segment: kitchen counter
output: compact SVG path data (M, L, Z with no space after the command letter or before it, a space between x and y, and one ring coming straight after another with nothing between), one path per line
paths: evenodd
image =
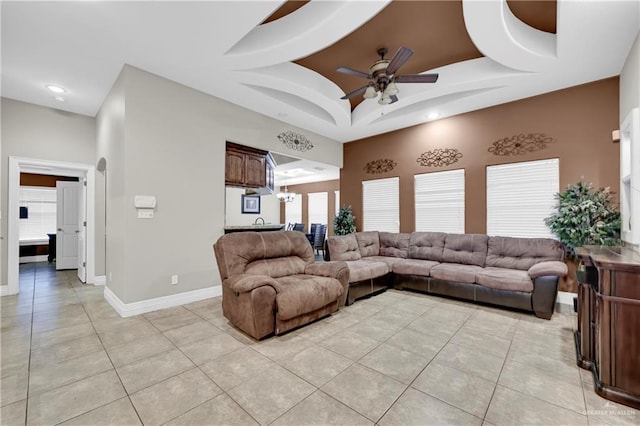
M224 226L224 234L230 233L237 232L256 232L275 231L284 230L286 224L267 224L263 225L253 225L231 226Z

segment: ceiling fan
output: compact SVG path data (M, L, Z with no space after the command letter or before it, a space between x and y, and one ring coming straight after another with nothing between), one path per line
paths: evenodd
M369 69L369 73L362 72L348 67L338 67L335 71L347 74L359 76L371 80L368 84L357 89L340 98L347 99L360 94L364 93L363 98L368 99L375 98L380 91L381 95L377 103L384 105L393 103L398 100L397 96L398 90L396 83L435 83L438 78L438 74L413 74L397 76L395 74L398 70L411 56L414 52L410 49L405 47L400 47L391 60L383 58L388 52L387 48L381 48L376 51L381 58L373 63Z

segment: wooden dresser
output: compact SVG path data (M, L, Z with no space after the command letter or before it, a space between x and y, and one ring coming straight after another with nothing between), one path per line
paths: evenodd
M630 248L618 247L587 246L578 249L577 253L586 270L579 274L578 305L578 329L575 334L577 360L578 366L593 371L596 393L605 398L640 409L640 254Z

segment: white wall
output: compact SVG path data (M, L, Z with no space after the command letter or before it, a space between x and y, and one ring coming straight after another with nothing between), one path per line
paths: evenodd
M242 195L246 191L241 188L227 187L225 201L225 226L237 226L250 225L254 223L258 217L262 217L266 223L276 224L280 223L280 200L274 195L264 195L260 197L261 207L260 214L242 214Z
M7 165L9 156L87 164L94 165L95 159L96 122L94 118L43 107L6 98L1 98L1 135L2 145L1 160L2 164L1 189L2 214L0 235L6 237L1 240L1 285L7 285L7 237L8 169Z
M626 60L620 75L620 122L622 123L633 108L640 106L640 34L639 32Z
M106 161L106 174L96 172L96 210L97 214L96 241L96 258L103 259L101 273L106 275L106 285L117 294L124 292L124 265L126 254L124 242L126 234L124 210L125 200L125 142L126 138L125 127L125 84L126 74L122 73L119 77L105 100L97 116L96 123L96 158L104 157ZM107 228L106 265L104 264L105 236L105 197L105 187L107 192ZM97 254L99 248L102 258Z
M223 234L225 192L224 177L226 140L266 150L283 151L276 134L292 127L285 124L133 67L125 66L118 81L124 86L124 107L116 108L106 101L99 115L98 154L113 152L117 156L123 146L122 161L107 157L108 183L108 220L107 276L112 272L113 282L106 283L122 302L130 303L219 285L219 277L211 245ZM342 143L305 132L317 147L304 154L307 158L336 165L342 165ZM137 219L133 201L134 195L155 195L158 202L154 220ZM123 133L119 128L111 132L107 129L113 120L115 127L124 122L124 140L115 136ZM170 285L170 276L179 274L179 285ZM111 257L120 257L124 260L120 272L120 265ZM123 183L112 183L114 173ZM124 109L124 119L117 118Z
M640 106L640 33L638 33L620 74L620 123L622 124L627 118L631 110ZM633 218L640 213L637 207L639 204L637 200L640 198L640 192L634 180L626 192L621 181L620 193L629 201L621 203L624 205L631 205L628 210L623 207L622 217L623 221L628 220L629 214ZM631 155L631 167L633 179L637 178L640 167L640 157ZM632 152L638 152L638 146L633 146ZM627 237L630 241L637 237ZM630 189L631 193L626 193Z

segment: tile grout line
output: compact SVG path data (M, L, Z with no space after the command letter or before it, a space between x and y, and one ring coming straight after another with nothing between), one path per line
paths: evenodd
M36 271L37 268L34 268L33 273L33 290L32 294L31 315L30 331L29 344L29 351L27 369L27 389L25 405L25 426L26 426L28 421L29 405L29 393L31 374L31 356L33 340L33 330L34 306L35 293Z
M452 338L461 330L464 325L470 318L472 313L457 329L448 339L436 353L433 357L427 364L414 378L407 386L403 392L399 395L387 409L383 414L375 423L378 424L379 422L388 412L394 405L410 388L430 397L442 402L447 405L456 409L464 412L474 417L479 418L477 416L451 404L446 401L424 392L412 386L417 379L431 364L436 358L441 351L450 343ZM455 369L461 371L453 367L449 367ZM475 312L478 309L474 309ZM405 328L409 327L407 325ZM482 420L484 421L484 417Z
M146 320L164 337L184 356L195 366L187 370L198 369L203 375L217 386L222 392L219 394L201 403L164 423L167 423L195 409L203 404L224 394L240 407L247 415L259 424L261 424L250 413L245 410L245 408L234 399L220 386L208 375L202 370L201 366L192 360L187 354L183 352L181 348L164 334L156 325L145 317ZM147 389L157 384L162 383L185 372L185 371L179 373L137 391L138 392L144 389ZM219 328L212 324L205 318L183 306L183 308L195 315L209 324L210 324L216 328ZM235 351L231 351L220 355L219 358ZM192 342L186 342L189 343L193 343L206 338L206 337L201 339L197 339ZM223 329L219 329L221 333L227 334ZM236 340L240 343L235 337L228 335L232 338ZM175 327L174 329L181 328L179 327ZM125 387L125 391L128 393ZM173 329L165 330L168 331Z
M121 385L129 401L141 424L144 424L135 406L131 400L130 396L113 362L109 353L104 345L102 338L95 327L94 321L86 310L85 306L85 302L79 298L83 311L87 317L101 345L103 350L112 366L113 370ZM118 399L108 402L100 406L93 409L80 414L72 418L78 417L105 406L110 404L118 400ZM74 293L77 295L75 288L74 289ZM64 421L70 420L69 418Z

